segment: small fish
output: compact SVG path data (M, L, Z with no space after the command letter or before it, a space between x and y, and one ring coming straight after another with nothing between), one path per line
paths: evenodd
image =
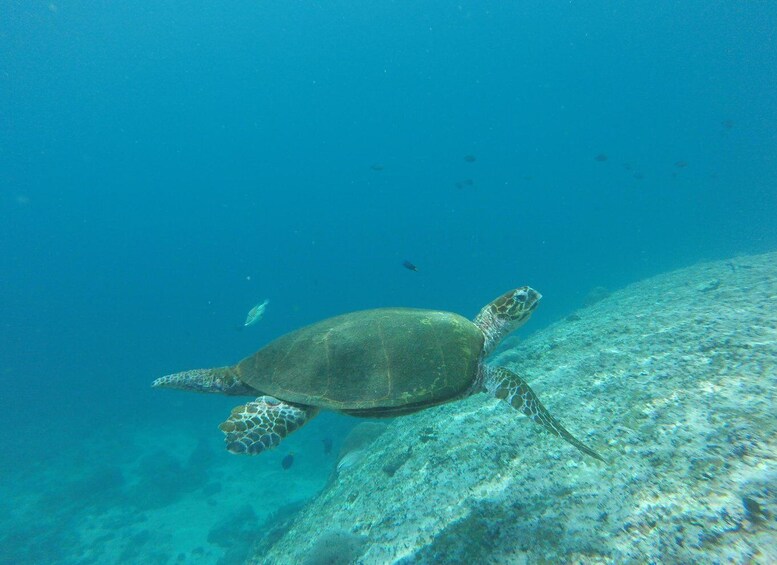
M471 155L466 155L464 158L465 161L471 163L476 161L477 160L475 156L470 154Z
M375 163L370 166L370 169L374 171L379 172L384 170L384 166L382 164L378 163Z
M406 269L417 272L418 270L417 266L415 265L411 262L407 260L404 260L402 264Z
M685 161L681 160L674 163L675 167L679 168L683 168L687 166L689 164Z
M247 327L253 325L262 319L266 308L269 303L269 299L265 299L262 303L255 306L249 311L246 319L244 323L244 327Z
M287 470L293 465L294 461L294 453L290 453L284 457L281 462L282 468L285 470Z
M330 438L323 438L322 441L325 455L326 454L330 454L332 449L333 443L332 439Z
M607 155L603 153L600 153L594 157L595 160L599 162L604 162L608 160L608 156Z
M770 513L761 507L761 505L755 500L749 497L745 496L742 500L745 512L745 516L751 523L762 523L764 518L770 518Z

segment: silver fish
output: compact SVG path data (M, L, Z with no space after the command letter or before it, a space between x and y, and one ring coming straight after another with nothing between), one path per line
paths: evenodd
M266 308L269 303L269 299L265 299L262 303L256 305L249 311L246 319L243 326L247 327L253 325L257 322L262 319Z

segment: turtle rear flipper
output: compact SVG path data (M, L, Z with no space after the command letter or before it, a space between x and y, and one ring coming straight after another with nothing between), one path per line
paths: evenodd
M253 396L258 392L241 380L235 368L227 366L207 369L195 369L168 375L158 378L152 382L152 387L159 388L169 388L208 393L216 393L234 396Z
M560 424L547 410L526 382L517 375L502 367L485 367L484 388L498 398L503 400L535 422L541 425L549 431L567 441L584 453L601 461L605 461L600 455L577 439Z
M237 407L233 409L228 419L219 426L220 430L226 434L225 441L228 450L233 453L255 455L279 445L283 438L300 428L317 414L319 409L315 407L286 403L270 396L260 396L256 400Z

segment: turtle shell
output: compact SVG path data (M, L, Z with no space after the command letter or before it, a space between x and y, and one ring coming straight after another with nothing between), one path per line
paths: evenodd
M290 402L367 415L407 413L457 398L469 388L478 373L484 342L483 333L474 323L455 313L405 308L385 308L350 313L321 321L278 338L256 353L240 362L236 368L241 379L259 392Z

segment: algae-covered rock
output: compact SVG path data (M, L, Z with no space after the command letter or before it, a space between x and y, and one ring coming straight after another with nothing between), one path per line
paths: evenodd
M389 429L365 449L360 464L344 467L276 542L253 557L251 563L302 563L327 546L326 532L336 532L347 542L349 561L365 564L402 563L512 563L777 562L777 417L777 257L777 253L702 264L642 281L612 294L502 353L493 363L508 366L531 384L552 412L606 458L608 465L586 457L515 414L505 405L483 394L391 421Z
M302 565L348 565L356 560L363 549L365 541L362 536L356 535L346 531L328 531L320 535L305 556Z
M338 460L341 460L350 453L363 450L386 430L388 424L370 421L365 421L358 424L351 430L344 440L338 455Z

